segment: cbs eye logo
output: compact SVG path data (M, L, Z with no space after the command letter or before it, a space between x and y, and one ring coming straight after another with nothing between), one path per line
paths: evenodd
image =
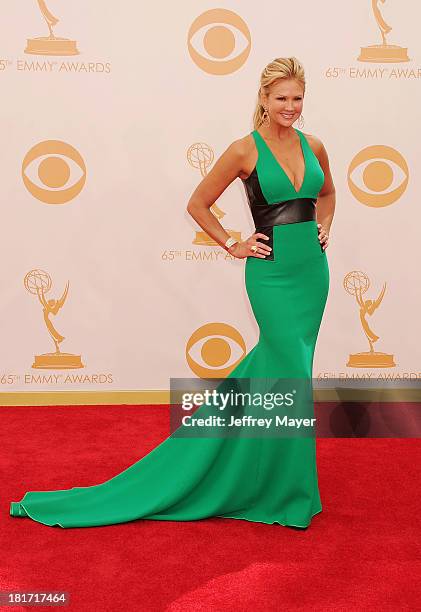
M186 346L186 359L189 366L196 375L202 378L224 378L232 371L245 355L246 351L245 343L240 333L233 327L224 323L215 322L203 325L194 332L189 339Z
M407 163L401 154L393 148L383 145L374 145L363 149L353 159L350 164L347 177L350 190L360 203L370 207L385 207L397 201L406 190L409 178L409 171Z
M75 198L82 190L86 181L86 167L83 159L78 151L67 143L56 140L42 141L31 148L24 158L22 166L22 178L27 189L37 199L48 204L64 204Z
M189 30L187 40L189 54L197 66L209 74L218 75L225 75L236 71L244 64L248 57L251 49L251 39L250 32L246 24L240 16L230 10L218 8L204 12L193 22Z

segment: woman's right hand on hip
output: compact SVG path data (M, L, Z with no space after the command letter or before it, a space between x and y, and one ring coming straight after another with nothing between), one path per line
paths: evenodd
M258 238L261 238L265 240L269 240L269 236L258 232L253 234L245 241L236 243L229 249L229 253L235 257L240 259L248 257L264 258L269 255L272 249L266 244L259 241Z

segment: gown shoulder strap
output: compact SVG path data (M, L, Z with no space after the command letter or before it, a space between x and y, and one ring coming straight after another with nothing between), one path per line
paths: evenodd
M298 134L300 138L302 144L304 148L311 151L312 150L306 137L302 131L296 128L294 128L295 130Z
M257 163L262 160L266 157L267 161L271 161L271 155L267 145L265 141L258 131L256 129L251 132L253 136L255 143L257 149L258 155Z

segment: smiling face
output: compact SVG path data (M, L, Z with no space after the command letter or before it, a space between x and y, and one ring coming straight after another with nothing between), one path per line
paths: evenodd
M297 120L301 114L303 106L304 92L303 86L297 81L293 79L280 79L270 85L268 95L262 95L261 100L264 107L268 109L269 114L271 121L278 123L285 127L289 126Z

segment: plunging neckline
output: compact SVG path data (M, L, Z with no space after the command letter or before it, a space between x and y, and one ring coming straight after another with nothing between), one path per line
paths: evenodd
M263 136L259 133L257 129L255 131L259 136L263 142L272 157L284 175L287 179L295 193L299 194L303 187L306 178L307 168L307 162L303 145L301 135L296 128L293 128L298 135L300 140L300 145L303 157L304 165L304 174L303 178L302 183L299 189L297 190L286 172L267 143Z

